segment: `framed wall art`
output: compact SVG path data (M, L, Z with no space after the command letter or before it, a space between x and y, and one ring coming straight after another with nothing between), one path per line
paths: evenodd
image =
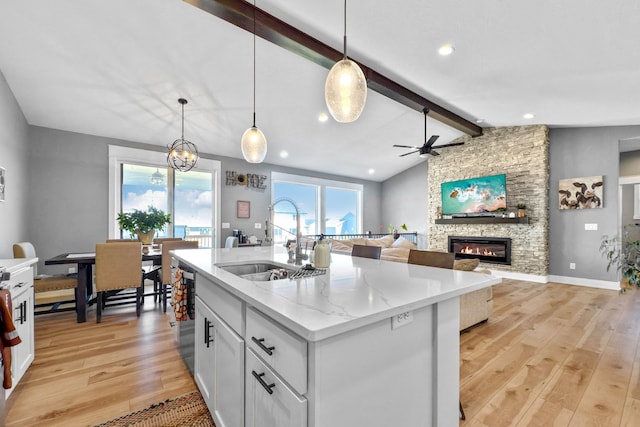
M5 168L1 167L0 168L0 202L4 202L5 200L5 180L6 172Z
M242 201L238 200L237 203L237 218L243 218L247 219L250 218L250 201Z
M563 179L559 180L559 209L564 210L587 209L602 208L604 203L603 194L603 176L586 177Z

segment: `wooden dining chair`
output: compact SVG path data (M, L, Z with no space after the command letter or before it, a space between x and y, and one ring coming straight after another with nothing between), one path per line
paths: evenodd
M37 274L37 266L34 266L34 314L36 315L67 311L74 311L77 297L77 277L74 275L41 275ZM14 258L33 258L37 257L35 248L31 242L21 242L13 245L13 252Z
M193 249L198 248L198 241L188 241L183 240L179 241L170 241L164 242L162 246L161 277L161 295L163 310L163 312L166 312L167 301L168 297L167 293L172 289L173 281L171 271L171 255L170 251L178 249Z
M102 311L106 306L106 292L135 288L135 295L136 314L139 318L141 311L144 281L141 276L142 262L141 252L142 246L140 242L114 242L112 243L100 243L96 245L95 286L97 293L97 313L96 322L101 323ZM123 303L113 303L112 305L120 305Z
M432 251L418 250L410 249L408 259L409 264L421 265L441 268L450 269L454 269L455 253ZM461 402L459 400L459 418L465 421L466 417Z
M410 249L407 263L412 264L443 268L449 269L453 269L455 258L455 254L453 253L433 251L418 250Z
M362 257L366 258L377 259L379 260L381 255L381 247L377 246L369 246L354 244L352 248L351 255L352 256Z

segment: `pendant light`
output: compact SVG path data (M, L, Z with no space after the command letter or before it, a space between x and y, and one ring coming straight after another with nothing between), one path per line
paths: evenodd
M241 148L243 156L248 163L260 163L264 161L267 153L267 141L265 136L261 130L256 125L255 101L256 97L256 33L255 2L254 0L253 17L253 125L244 132L241 141Z
M181 137L168 146L169 152L167 156L167 162L170 167L185 172L191 170L196 164L199 157L196 146L191 142L184 139L184 105L189 102L183 98L179 98L178 101L182 107L182 132Z
M325 101L330 113L335 120L342 123L348 123L357 120L364 108L367 96L367 83L364 74L356 62L347 59L346 13L346 0L344 3L344 54L343 59L335 64L331 69L327 77L325 84Z
M165 176L161 173L160 174L159 169L158 167L154 173L152 173L150 181L152 185L161 185L163 184L165 180Z

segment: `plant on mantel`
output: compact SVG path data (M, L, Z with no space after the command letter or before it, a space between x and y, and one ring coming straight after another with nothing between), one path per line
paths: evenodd
M171 215L164 212L150 205L146 212L135 209L129 213L118 213L118 222L121 229L127 231L131 235L137 235L139 240L144 244L151 244L156 230L161 230L167 224L171 223Z
M640 287L640 240L630 238L631 230L639 228L640 224L630 224L623 227L622 237L615 235L611 237L603 235L599 249L601 254L608 262L606 270L609 271L613 266L621 276L621 292L632 286Z

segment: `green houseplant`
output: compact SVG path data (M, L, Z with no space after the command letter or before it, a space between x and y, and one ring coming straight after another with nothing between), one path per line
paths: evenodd
M613 267L621 274L621 291L624 291L627 287L632 286L640 287L640 240L631 238L631 227L635 228L639 227L633 223L623 227L622 237L617 235L610 237L605 234L602 238L599 250L601 254L607 261L607 272Z
M144 244L151 244L156 230L161 230L167 224L171 223L171 215L163 213L163 211L149 205L147 212L134 209L133 212L118 214L118 222L122 230L126 230L131 235L137 235L139 240Z

